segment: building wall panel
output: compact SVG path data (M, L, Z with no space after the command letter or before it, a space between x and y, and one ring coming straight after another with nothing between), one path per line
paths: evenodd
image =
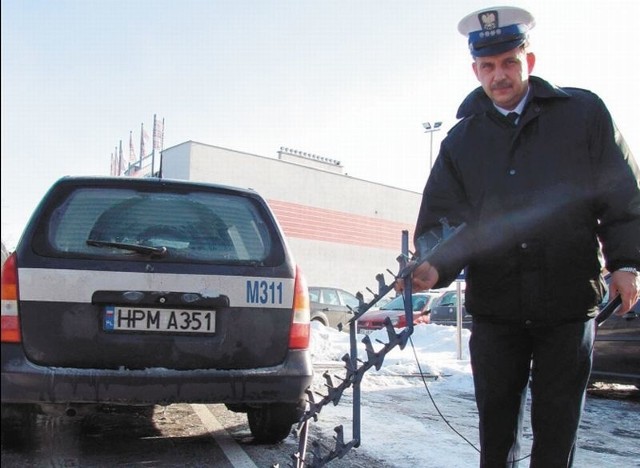
M366 288L377 290L376 275L389 269L396 273L398 269L397 257L401 252L402 230L408 231L411 238L421 199L420 193L355 178L347 175L306 166L292 162L189 141L162 151L163 177L215 183L254 189L267 200L283 229L296 258L307 276L310 285L332 285L354 292L366 292Z

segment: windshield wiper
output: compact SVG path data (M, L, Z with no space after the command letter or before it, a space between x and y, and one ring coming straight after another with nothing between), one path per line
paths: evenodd
M163 246L161 247L148 246L137 244L131 244L127 243L103 241L89 239L85 242L90 246L103 247L112 247L114 248L132 251L143 254L161 257L167 255L167 248Z

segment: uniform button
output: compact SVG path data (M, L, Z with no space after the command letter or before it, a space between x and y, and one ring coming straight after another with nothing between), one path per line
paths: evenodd
M524 241L521 245L522 250L523 249L526 249L528 246L529 245L525 242Z
M516 170L515 169L511 169L510 171L509 169L509 175L514 175L516 174Z
M532 322L531 320L526 320L525 322L525 326L531 326Z

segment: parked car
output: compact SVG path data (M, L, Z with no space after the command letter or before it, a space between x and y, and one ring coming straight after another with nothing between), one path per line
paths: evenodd
M27 422L34 411L71 416L115 406L146 407L176 403L224 403L230 410L247 413L250 430L256 442L272 443L285 439L305 408L305 392L313 378L309 348L310 333L308 292L304 276L294 263L278 224L264 199L254 191L209 184L148 178L100 177L65 177L54 183L35 210L15 250L2 265L1 383L2 387L2 429Z
M443 325L452 325L457 326L458 288L444 291L434 302L431 308L431 323ZM462 324L463 328L471 328L471 315L466 313L466 310L464 306L464 298L465 290L461 288L462 302Z
M615 313L598 326L594 345L593 363L591 375L591 382L597 381L610 383L631 384L640 388L640 300L631 310L621 317ZM600 308L605 306L609 299L608 293ZM610 279L610 275L606 275L607 286Z
M348 325L359 305L359 301L356 296L340 288L329 287L309 286L309 293L311 317L311 321L317 321L326 326L346 331L349 329Z
M406 328L407 322L405 313L404 296L400 295L378 309L368 311L357 320L357 332L367 334L385 327L385 318L389 319L394 328ZM412 296L412 309L414 313L414 325L430 322L430 305L434 299L438 296L439 292L426 292L414 293Z

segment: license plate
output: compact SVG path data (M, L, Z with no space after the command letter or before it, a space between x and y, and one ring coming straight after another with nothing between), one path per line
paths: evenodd
M103 325L105 331L132 331L166 333L215 333L215 310L189 310L173 309L141 308L121 306L106 306Z

